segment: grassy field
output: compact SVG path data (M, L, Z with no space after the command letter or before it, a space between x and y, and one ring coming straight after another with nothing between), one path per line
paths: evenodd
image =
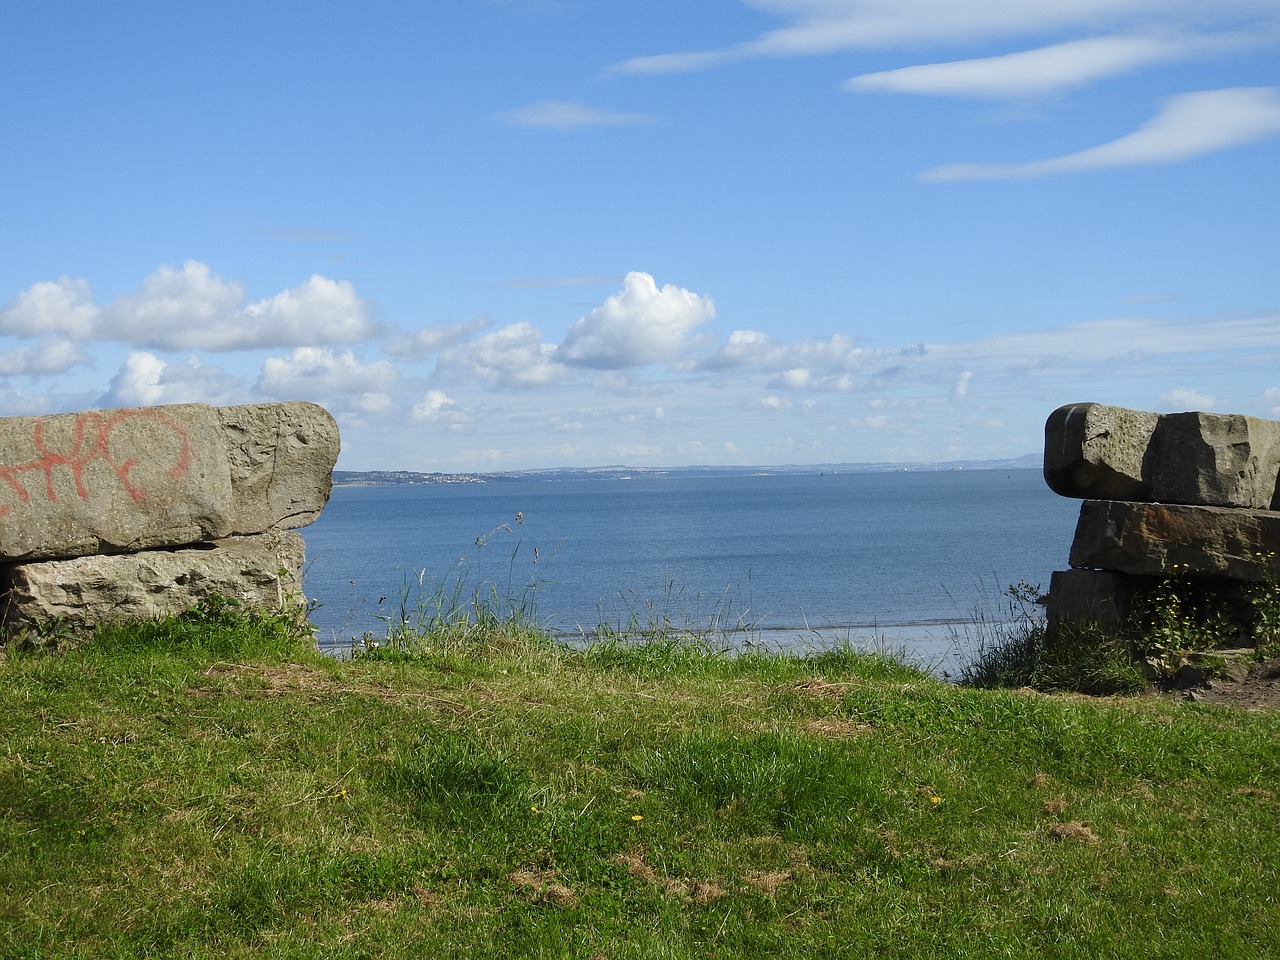
M0 957L569 957L592 958L776 957L1280 957L1280 718L1153 698L1103 699L957 688L880 658L837 652L806 658L726 656L676 642L558 649L526 631L487 630L464 640L340 662L311 652L284 621L246 619L226 609L99 638L76 650L0 654Z

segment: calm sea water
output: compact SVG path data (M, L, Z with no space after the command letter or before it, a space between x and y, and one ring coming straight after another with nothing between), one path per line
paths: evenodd
M666 619L677 626L746 626L745 641L797 649L879 638L934 666L964 654L955 641L979 611L996 618L1005 610L1001 591L1022 579L1047 588L1050 573L1065 566L1079 504L1051 494L1037 470L918 473L864 473L671 479L532 481L337 488L318 521L304 530L309 558L304 589L321 604L312 616L323 648L342 650L364 632L385 630L378 615L395 615L407 588L411 605L416 602L419 575L427 596L463 580L468 591L491 584L499 596L530 600L539 623L567 635Z

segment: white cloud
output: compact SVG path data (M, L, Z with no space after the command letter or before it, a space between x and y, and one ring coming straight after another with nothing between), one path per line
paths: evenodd
M398 381L398 373L389 361L378 361L367 364L360 361L351 350L326 347L298 347L284 357L269 357L264 362L256 388L263 394L279 400L303 399L320 402L342 397L384 393Z
M1263 400L1270 405L1270 413L1274 415L1280 415L1280 388L1268 388L1263 395Z
M63 334L76 340L89 336L98 313L88 284L85 280L63 277L55 282L38 282L19 294L12 303L0 311L0 333L33 337Z
M699 326L715 317L715 306L711 299L670 284L659 288L650 274L631 271L624 279L622 289L571 326L557 354L563 362L599 369L621 369L641 366L673 359L687 346L689 335Z
M1254 351L1280 349L1280 316L1263 316L1240 319L1210 319L1188 322L1168 321L1146 318L1120 318L1072 323L1037 332L1004 334L965 343L929 345L929 354L944 362L964 362L968 367L973 359L1011 363L1039 361L1090 363L1128 358L1191 355L1206 356L1221 352L1245 350Z
M516 109L498 114L499 119L512 126L556 130L572 130L604 126L630 126L653 124L656 118L646 114L606 110L591 107L575 102L556 100L542 100Z
M381 417L392 413L394 409L394 400L390 395L384 392L373 391L359 394L350 398L348 405L350 409L358 413Z
M0 353L0 376L37 376L59 374L79 365L88 365L91 361L73 342L61 338L44 340L35 346L23 346Z
M959 374L952 387L951 392L951 399L956 402L962 401L967 398L969 390L969 386L973 376L973 371L969 370L965 370Z
M171 351L202 349L219 351L359 342L379 332L369 309L349 283L314 275L298 286L244 307L244 290L239 283L224 280L203 263L188 260L179 269L164 264L143 280L140 290L120 296L102 310L95 305L86 280L62 278L55 282L43 281L31 286L0 312L0 333L33 337L60 334L77 341L112 340L138 347Z
M522 322L508 325L476 339L447 348L441 352L436 369L447 374L454 371L466 372L493 386L508 388L523 388L541 386L561 379L568 373L563 365L556 361L556 346L543 342L541 332L530 324Z
M1214 398L1191 388L1178 388L1163 394L1160 398L1160 402L1166 407L1178 411L1211 411L1217 403Z
M456 408L457 403L445 393L438 390L429 390L425 395L422 401L414 406L412 412L413 419L418 422L434 423L439 421Z
M868 369L869 365L889 357L891 353L863 348L849 335L837 334L824 339L811 338L785 343L769 335L749 330L733 331L723 346L699 364L698 369L710 371L747 370L776 374L767 384L771 389L810 390L822 392L846 392L857 388L875 377Z
M937 181L1033 178L1066 172L1175 162L1280 135L1280 88L1274 87L1233 88L1184 94L1168 98L1157 116L1135 132L1100 146L1059 157L1021 164L955 164L936 168L923 174L923 179Z
M979 59L921 65L861 75L848 81L845 88L857 92L880 92L983 97L1035 97L1089 84L1106 77L1129 72L1145 66L1181 58L1198 45L1191 42L1161 37L1107 36L1071 41L1032 50Z
M359 297L350 281L337 281L315 274L302 284L248 306L237 330L227 331L227 344L212 349L237 349L247 347L273 347L344 343L357 343L375 334L378 329L367 306Z
M125 407L177 403L206 403L221 405L245 402L249 398L243 384L220 369L201 365L194 356L182 364L171 364L146 351L135 351L128 354L121 368L110 382L109 388L100 401L105 407Z
M752 58L820 55L851 49L914 47L929 43L971 42L1078 31L1111 32L1133 25L1157 25L1165 30L1203 28L1204 24L1236 30L1243 26L1276 22L1276 8L1270 0L1221 0L1210 8L1197 0L1037 0L971 0L965 3L942 0L745 0L747 5L781 18L787 24L746 42L712 50L669 53L634 58L614 66L616 71L639 74L685 72Z
M187 260L179 270L164 264L144 280L140 291L120 296L102 312L93 336L100 339L111 339L142 346L173 350L210 346L210 341L223 341L225 328L233 324L244 297L243 288L212 273L206 264Z
M410 334L402 334L394 338L382 348L389 355L403 360L418 361L423 360L449 346L465 340L489 326L490 322L486 316L481 315L468 322L450 325L433 325L421 328Z

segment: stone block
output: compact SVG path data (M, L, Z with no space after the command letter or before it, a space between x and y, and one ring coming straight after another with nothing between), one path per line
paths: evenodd
M1084 499L1179 503L1193 505L1271 509L1280 506L1276 485L1280 472L1280 422L1244 416L1194 412L1162 415L1083 402L1058 408L1047 420L1044 473L1047 484L1060 495Z
M129 552L196 543L309 523L327 501L338 450L338 429L328 413L312 403L286 403L224 408L192 404L0 419L0 560L34 560Z
M1047 606L1047 627L1050 638L1057 636L1065 625L1072 624L1084 624L1095 625L1105 630L1119 630L1125 627L1130 617L1137 578L1108 571L1080 570L1057 571L1052 574Z
M1070 566L1080 569L1097 569L1138 575L1220 577L1253 582L1280 576L1280 513L1267 510L1230 509L1218 507L1088 500L1083 504L1070 553Z
M55 623L76 633L98 625L158 619L175 615L216 595L236 599L250 606L273 612L306 603L302 591L304 544L301 535L292 531L279 531L247 537L233 537L193 547L0 565L0 589L8 595L3 617L5 629L10 632L32 624Z
M233 497L231 524L233 534L251 534L275 529L298 528L313 522L327 503L332 487L332 472L341 448L337 424L324 408L304 401L218 408L226 445Z
M1094 403L1077 403L1058 408L1047 418L1045 432L1044 477L1050 489L1066 498L1145 501L1151 491L1144 471L1144 463L1159 415Z
M1259 509L1276 509L1277 479L1280 474L1280 422L1244 416L1192 412L1163 415L1160 419L1153 437L1145 469L1150 485L1150 500L1160 502Z

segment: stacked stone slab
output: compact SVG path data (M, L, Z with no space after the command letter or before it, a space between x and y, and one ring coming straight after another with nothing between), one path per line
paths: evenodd
M291 402L224 407L190 404L0 419L0 590L3 594L3 628L10 633L54 623L75 630L99 624L161 617L177 613L216 594L276 612L302 602L303 541L294 530L315 520L328 499L340 441L335 421L324 409L311 403Z
M1062 496L1085 499L1068 560L1072 569L1053 574L1048 609L1051 633L1067 621L1092 621L1108 626L1121 626L1128 618L1135 592L1170 575L1204 578L1228 594L1241 583L1280 577L1280 423L1246 416L1194 412L1163 415L1083 402L1058 408L1047 420L1044 473L1048 486Z

